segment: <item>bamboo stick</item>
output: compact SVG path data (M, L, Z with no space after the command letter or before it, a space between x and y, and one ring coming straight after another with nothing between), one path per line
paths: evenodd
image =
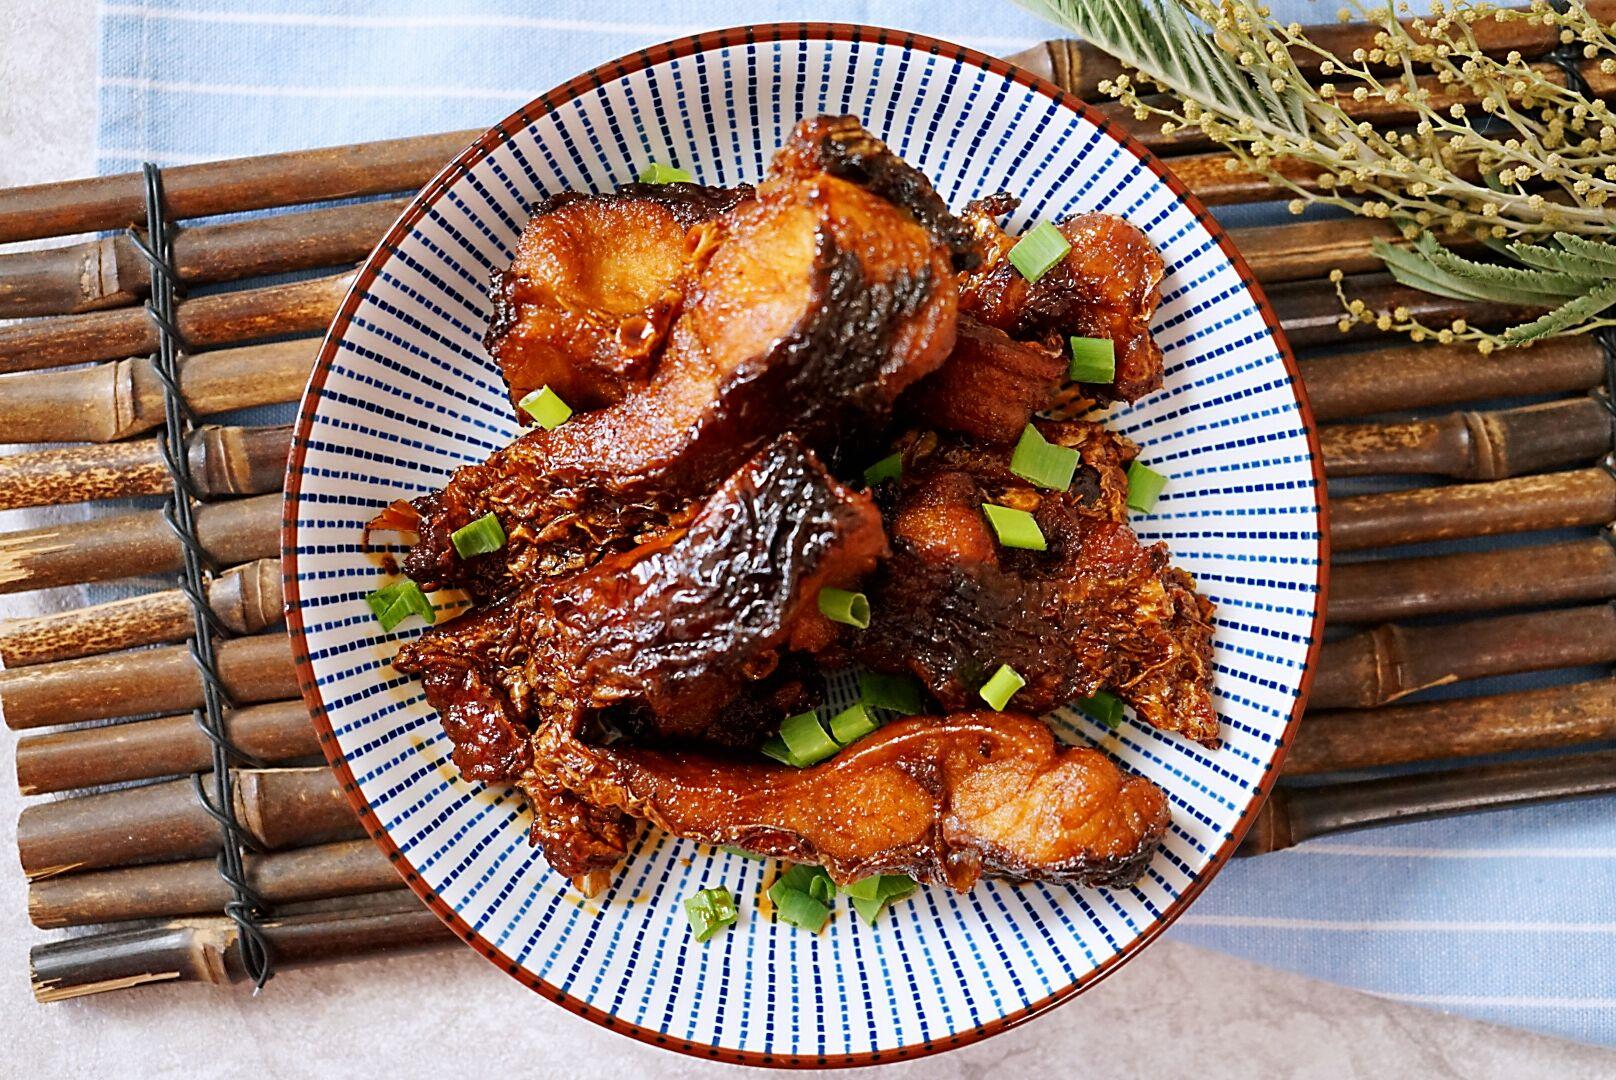
M404 198L317 209L179 229L173 237L173 264L181 281L191 284L226 282L293 271L351 265L365 256L409 202ZM122 234L72 245L0 255L0 318L71 314L132 305L149 294L150 266L128 235Z
M1586 397L1505 410L1457 412L1434 418L1384 424L1325 425L1319 432L1327 476L1357 476L1403 474L1431 474L1471 480L1494 480L1589 462L1611 452L1613 413L1601 401Z
M1327 421L1404 409L1459 404L1503 397L1558 394L1585 391L1600 385L1605 376L1603 352L1597 342L1585 337L1545 341L1530 348L1505 350L1482 359L1469 345L1402 344L1300 360L1299 365L1316 419Z
M1616 751L1564 755L1532 761L1431 772L1375 780L1304 787L1282 787L1273 792L1241 846L1239 854L1252 855L1281 850L1309 839L1351 829L1607 793L1616 791Z
M1576 746L1616 739L1616 679L1604 678L1575 684L1468 699L1454 699L1369 710L1310 713L1284 762L1285 775L1305 775L1420 762Z
M170 217L177 220L329 200L416 191L483 132L462 131L165 168L163 172L164 195ZM135 173L37 185L0 192L0 243L126 227L144 220L144 179Z
M204 347L242 343L274 336L323 331L330 323L354 279L351 271L297 282L186 299L178 305L176 323L188 351ZM0 326L0 374L135 356L158 348L158 328L143 308L129 308Z
M21 866L30 879L102 868L203 858L220 851L222 828L198 800L194 776L177 780L27 805L17 820L17 841ZM260 847L273 850L360 838L363 831L329 767L234 770L234 811L244 833ZM205 789L212 791L210 775L202 778Z
M27 796L205 771L212 766L211 744L190 713L139 721L26 735L16 741L16 770L19 789ZM268 764L283 764L319 755L318 739L303 703L298 700L248 706L223 713L224 727L228 741L241 752Z
M238 929L231 920L185 918L146 928L114 930L35 946L30 953L33 990L37 1001L48 1002L160 982L199 982L220 986L243 977L236 948ZM379 953L447 946L459 941L449 928L405 890L398 889L348 900L323 910L281 915L261 923L280 970L355 959Z
M0 457L0 510L156 494L172 490L172 481L162 456L158 438L139 441L46 450ZM186 441L190 470L200 495L208 498L279 491L283 480L291 439L290 425L245 428L210 425L196 429Z
M52 614L0 622L0 663L11 669L161 643L184 641L193 633L191 601L179 590L168 590ZM228 629L237 634L253 634L281 621L283 600L280 568L274 560L263 559L225 571L206 585L209 605Z
M0 594L173 571L181 565L181 545L158 510L104 516L87 521L56 524L0 535ZM237 564L277 555L282 496L272 494L198 505L195 517L198 539L215 564Z
M1337 552L1499 534L1606 524L1616 519L1616 480L1604 468L1594 468L1489 482L1354 496L1331 501L1331 546Z
M8 727L23 729L197 708L203 704L203 684L194 660L187 646L173 646L100 655L0 672L0 710ZM220 641L215 646L216 668L230 697L239 704L284 700L298 694L289 641L283 633L272 633Z
M1454 625L1409 627L1387 624L1322 646L1308 706L1315 709L1368 708L1392 702L1418 691L1480 677L1616 662L1616 611L1609 603L1589 607L1562 609L1474 620Z
M164 422L164 394L149 357L141 356L74 370L0 375L0 438L16 442L113 441L153 430ZM182 357L179 380L182 397L197 416L205 416L238 409L299 400L319 347L319 339L303 339L197 353Z
M28 887L28 915L35 926L45 928L219 913L233 896L212 858L98 871L37 880ZM360 894L396 888L402 884L392 862L367 838L276 853L245 856L246 880L252 890L272 905Z
M1332 564L1327 602L1327 624L1334 625L1390 621L1424 616L1481 612L1616 598L1616 547L1604 536L1556 544L1422 557Z

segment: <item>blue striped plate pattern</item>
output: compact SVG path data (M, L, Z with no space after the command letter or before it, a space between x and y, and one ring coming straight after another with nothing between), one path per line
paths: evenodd
M629 1034L703 1055L777 1065L874 1061L945 1048L994 1032L1071 994L1148 940L1205 884L1254 813L1296 712L1315 633L1322 582L1322 516L1310 427L1286 354L1259 299L1213 229L1154 164L1106 132L1074 101L999 62L954 46L869 28L785 26L705 35L628 57L547 95L491 133L431 184L378 250L334 326L303 408L287 499L286 563L291 626L307 695L332 757L372 830L414 887L475 947L543 994ZM434 490L456 466L480 460L517 435L495 366L481 347L490 271L508 263L529 207L557 190L607 190L652 160L679 164L712 185L755 180L799 116L851 112L931 177L952 205L1005 188L1024 199L1010 227L1091 209L1121 214L1148 233L1170 265L1156 332L1166 356L1166 388L1113 417L1170 483L1155 513L1135 519L1144 538L1164 541L1218 606L1217 697L1227 743L1216 753L1129 721L1114 733L1077 714L1051 718L1064 738L1090 741L1170 793L1176 825L1136 888L1105 891L985 883L966 896L930 887L870 928L844 908L817 938L759 915L766 865L648 831L605 897L582 901L526 844L526 812L515 794L463 781L449 760L449 745L417 685L389 666L400 636L381 633L362 599L382 575L359 548L361 526L389 501ZM740 924L703 946L690 940L680 900L699 888L724 884L741 900Z

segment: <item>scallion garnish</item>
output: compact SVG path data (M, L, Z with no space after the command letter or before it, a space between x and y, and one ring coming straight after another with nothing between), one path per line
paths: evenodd
M452 532L451 539L458 554L464 559L497 551L505 545L507 537L496 515L491 512Z
M436 609L413 580L407 578L401 581L390 584L367 595L366 602L385 631L391 631L411 614L420 615L428 624L435 623Z
M879 460L864 470L864 479L868 487L873 487L887 480L896 480L900 478L902 473L902 452L895 452Z
M1136 460L1130 464L1127 474L1128 484L1127 505L1133 509L1148 513L1155 508L1160 494L1168 482L1168 478Z
M802 768L834 755L840 747L825 730L816 713L810 711L789 717L782 723L779 736L790 754L791 763Z
M870 624L871 611L867 597L862 593L827 587L819 591L817 601L820 612L834 622L852 626L859 629L867 629Z
M1075 704L1080 710L1114 730L1119 726L1123 718L1123 702L1116 696L1106 691L1102 690L1089 697L1078 700Z
M519 407L525 411L541 426L547 430L553 430L569 419L573 411L569 405L547 385L525 395L519 402Z
M867 707L887 709L905 715L916 715L924 710L922 691L918 683L911 678L864 671L859 677L859 702Z
M776 884L782 888L806 893L815 899L828 904L836 894L836 887L829 875L822 867L808 864L791 864L781 875Z
M906 875L877 874L859 880L845 887L843 891L847 894L853 907L866 922L873 925L882 911L889 903L912 895L918 887L917 883Z
M719 886L714 888L702 889L684 901L685 912L696 940L700 942L707 942L718 930L735 924L738 918L738 911L734 900L727 887Z
M984 502L982 508L1001 545L1008 548L1042 551L1047 550L1047 542L1033 515L1025 511Z
M1081 456L1077 450L1048 442L1033 424L1029 423L1024 430L1012 455L1010 468L1013 473L1041 487L1064 492L1069 488Z
M780 920L813 933L821 932L831 912L829 906L804 892L781 888L779 881L769 891L769 895L775 906Z
M853 705L832 717L830 724L831 736L843 747L875 731L878 725L861 702Z
M1008 256L1010 262L1028 281L1035 282L1064 258L1070 249L1070 243L1054 224L1046 221L1038 224L1024 234L1011 249Z
M694 178L690 172L681 168L652 161L638 175L639 182L650 184L663 184L677 182L693 182Z
M1109 339L1080 337L1070 337L1071 358L1068 373L1071 381L1090 384L1109 384L1115 382L1116 372L1114 342Z
M1002 711L1015 693L1025 685L1025 681L1010 665L1001 665L980 689L978 694L996 711Z

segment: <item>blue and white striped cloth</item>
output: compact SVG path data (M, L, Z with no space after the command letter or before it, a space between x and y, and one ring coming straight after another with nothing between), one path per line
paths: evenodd
M743 3L625 0L462 0L451 5L427 0L155 0L102 4L98 152L101 172L129 171L145 160L168 164L489 125L551 86L595 64L657 41L712 27L775 20L841 20L905 28L1007 55L1050 35L1048 26L1004 0L775 0ZM1590 1041L1616 1044L1616 799L1602 799L1355 833L1229 866L1173 931L1179 938L1403 1000ZM1268 0L1281 17L1323 22L1334 11L1300 0Z

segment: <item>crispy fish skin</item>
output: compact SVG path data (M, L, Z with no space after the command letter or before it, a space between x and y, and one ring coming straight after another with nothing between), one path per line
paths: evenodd
M586 723L643 739L691 739L736 746L752 745L804 699L809 673L781 660L789 653L811 653L833 642L837 632L816 606L820 588L854 584L888 551L874 500L837 483L793 436L786 435L752 459L716 491L686 529L612 556L577 574L535 582L496 604L436 627L401 649L395 660L397 671L419 675L455 746L454 759L468 779L514 780L531 761L528 730L548 723L579 731Z
M979 703L977 690L1001 664L1010 664L1027 683L1014 697L1016 707L1040 714L1107 689L1134 707L1145 722L1215 748L1220 724L1212 699L1212 604L1197 594L1191 577L1172 565L1165 544L1144 545L1127 525L1127 465L1138 452L1127 440L1092 422L1038 422L1045 439L1080 450L1082 464L1069 492L1038 489L1009 471L1005 449L929 437L911 440L899 491L884 494L892 554L869 587L873 620L867 631L848 636L853 658L879 671L913 674L949 710ZM1049 544L1046 552L1001 548L982 514L984 501L1031 512Z
M1084 384L1088 395L1102 401L1134 401L1162 386L1163 357L1149 329L1160 300L1159 285L1166 271L1162 257L1141 231L1118 216L1094 212L1067 219L1056 226L1071 246L1066 256L1035 282L1030 282L1009 262L1009 253L1019 239L1005 234L994 218L1015 208L1017 199L1001 194L972 204L961 216L973 225L982 259L978 267L960 276L960 310L1019 339L1046 342L1064 350L1068 336L1110 339L1114 345L1116 376L1111 384Z
M750 188L723 189L686 183L628 184L608 194L560 193L540 203L524 229L511 266L492 275L493 310L484 345L501 366L513 406L531 391L548 386L576 409L591 409L614 403L648 378L685 294L686 231L729 210L752 193Z
M940 368L907 391L900 402L900 414L915 425L961 434L989 443L1014 444L1033 416L1053 406L1069 363L1061 350L1042 343L1017 341L1003 331L968 316L959 317L955 349Z
M668 523L783 430L797 432L809 446L835 447L853 431L883 424L901 390L940 366L954 346L957 293L947 251L906 210L848 181L818 172L806 178L783 177L703 227L684 304L652 380L611 407L579 415L554 431L532 430L482 464L460 468L442 492L418 500L421 538L403 562L407 574L426 585L459 584L483 600L507 591L518 581L579 567ZM457 557L450 538L454 530L489 512L497 514L509 538L506 550L466 560Z
M965 891L983 876L1074 885L1126 885L1137 879L1170 824L1170 809L1163 791L1145 778L1125 773L1096 749L1059 745L1042 721L1016 713L962 712L943 717L917 717L891 723L821 764L805 769L688 750L664 750L624 744L589 746L557 727L537 733L534 770L522 781L524 788L571 791L588 803L649 821L675 835L713 844L727 844L794 862L820 864L841 884L875 873L900 873ZM563 828L535 836L555 868L574 877L601 868L603 836L582 841ZM581 845L597 856L588 865L569 861L569 852Z

